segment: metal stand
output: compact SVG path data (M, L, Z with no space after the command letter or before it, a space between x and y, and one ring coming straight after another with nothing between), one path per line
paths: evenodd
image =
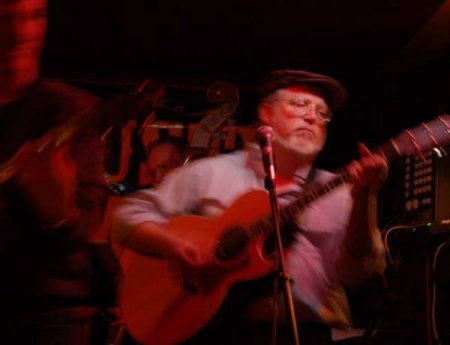
M275 260L277 274L274 279L274 296L273 301L274 305L273 318L273 326L272 341L273 345L276 345L277 336L276 335L277 315L278 291L278 280L282 281L286 307L286 310L289 315L289 321L291 325L293 337L296 345L299 345L299 339L293 301L291 287L291 278L287 271L284 258L282 241L281 236L280 221L280 217L278 201L275 190L274 174L270 177L266 175L265 182L265 187L269 193L271 205L273 225L276 234L275 238L276 244L275 248L276 252L276 262Z

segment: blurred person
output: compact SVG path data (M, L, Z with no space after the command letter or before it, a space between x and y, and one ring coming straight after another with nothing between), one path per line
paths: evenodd
M167 136L169 137L162 137L152 142L147 145L146 154L146 165L148 180L149 184L154 187L158 186L166 175L178 166L182 165L187 145L179 138Z
M86 92L58 81L40 78L40 56L45 38L47 19L47 0L0 0L0 174L5 177L11 170L16 172L0 184L0 270L3 274L0 289L0 344L90 344L92 322L85 321L95 319L96 307L92 258L87 242L89 226L100 221L91 219L99 215L105 194L99 187L101 172L101 149L96 143L94 130L78 135L74 140L59 144L57 140L51 140L42 147L33 146L33 142L48 134L51 129L62 125L74 117L86 115L101 103L98 98ZM91 304L92 308L79 308ZM15 162L14 157L20 158Z

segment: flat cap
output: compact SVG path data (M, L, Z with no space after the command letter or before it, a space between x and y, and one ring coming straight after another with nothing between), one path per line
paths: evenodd
M345 104L347 97L347 92L340 82L333 78L328 76L303 70L298 70L285 69L281 70L274 70L267 76L261 87L261 94L262 98L267 96L280 89L305 85L320 89L325 97L329 107L333 110L340 108Z

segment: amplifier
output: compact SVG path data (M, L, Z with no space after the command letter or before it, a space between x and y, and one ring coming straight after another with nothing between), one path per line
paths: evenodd
M450 145L444 148L447 155L440 157L432 150L423 153L423 158L415 156L405 158L403 162L404 185L404 217L403 221L408 224L420 224L427 223L450 224Z

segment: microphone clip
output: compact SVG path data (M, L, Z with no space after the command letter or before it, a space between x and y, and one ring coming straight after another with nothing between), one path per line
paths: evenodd
M267 126L260 126L256 132L262 156L262 161L266 175L266 179L272 181L272 185L275 178L275 167L273 154L272 149L272 144L273 132L271 127Z

